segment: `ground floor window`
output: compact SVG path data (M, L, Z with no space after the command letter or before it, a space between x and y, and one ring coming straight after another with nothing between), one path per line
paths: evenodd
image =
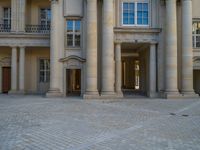
M40 59L39 62L39 82L41 83L45 83L50 81L50 60L48 59Z
M193 47L196 48L200 48L200 20L193 20Z

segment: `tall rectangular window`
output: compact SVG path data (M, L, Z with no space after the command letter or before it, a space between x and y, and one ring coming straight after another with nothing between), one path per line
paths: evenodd
M81 45L81 21L79 20L67 20L66 25L66 42L68 47L80 47Z
M137 24L140 25L148 25L148 3L137 3Z
M3 17L3 21L4 25L9 26L11 25L11 8L4 8L3 10L4 12Z
M50 82L50 60L48 59L40 59L39 62L39 79L40 83L45 83Z
M193 47L196 48L200 48L200 20L195 20L197 21L193 21Z
M149 3L147 2L140 2L134 1L136 2L123 2L122 5L123 5L122 10L123 8L122 13L122 24L125 25L141 26L145 26L149 25Z
M133 3L123 3L123 24L135 24L134 17L135 19L135 4Z
M51 10L47 8L43 8L45 9L40 9L40 24L44 26L50 26L51 20Z

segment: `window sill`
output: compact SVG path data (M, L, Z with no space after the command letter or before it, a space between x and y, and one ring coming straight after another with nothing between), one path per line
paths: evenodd
M66 47L65 50L81 50L81 47Z

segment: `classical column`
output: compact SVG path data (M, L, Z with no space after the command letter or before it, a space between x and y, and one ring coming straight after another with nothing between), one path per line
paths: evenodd
M12 47L12 54L11 58L12 56L11 61L11 91L8 92L11 93L16 93L17 89L17 47Z
M196 96L194 92L193 85L193 55L192 36L192 0L182 0L182 86L181 93L185 96Z
M24 92L24 84L25 76L24 72L25 68L25 47L20 47L20 51L19 64L19 92L23 94Z
M26 0L18 0L18 31L20 32L24 32L25 30L25 25L26 11Z
M174 98L178 96L179 96L177 85L178 85L177 74L177 26L176 7L176 0L166 0L166 54L165 52L166 59L165 57L166 65L166 73L165 78L166 76L165 85L165 98Z
M0 93L2 93L2 82L3 78L2 73L2 66L0 64Z
M150 46L150 51L149 66L149 92L148 96L152 98L156 97L156 89L157 81L156 83L157 78L156 75L157 77L156 68L156 45L155 43L151 43Z
M87 0L87 39L86 58L86 91L83 97L86 98L93 98L99 96L97 88L97 0Z
M18 5L18 0L11 0L11 21L12 19L11 24L11 30L12 32L16 32L18 27L18 22L17 24L18 20L18 7L17 9Z
M115 44L115 83L116 93L121 96L123 96L121 88L122 84L122 70L121 55L121 42L120 44L119 42Z
M61 92L60 91L59 78L60 80L59 71L56 70L59 68L59 59L58 52L60 47L59 44L59 27L60 29L59 22L59 9L60 9L59 5L59 1L57 0L51 0L51 28L50 37L51 35L50 42L50 88L48 92L46 94L47 97L55 97L62 96Z
M103 3L103 23L102 28L103 26L102 33L103 38L102 41L102 86L101 95L104 96L112 96L115 94L114 91L114 74L115 70L114 65L114 42L113 40L114 36L113 27L114 23L113 18L114 12L113 7L113 0L104 0Z

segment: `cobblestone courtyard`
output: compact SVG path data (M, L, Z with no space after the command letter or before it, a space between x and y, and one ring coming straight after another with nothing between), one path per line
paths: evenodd
M63 98L51 99L43 98L39 96L12 96L0 95L0 150L200 150L200 100L174 100L152 99L145 99L109 100L94 100L88 101L80 99L69 99Z

